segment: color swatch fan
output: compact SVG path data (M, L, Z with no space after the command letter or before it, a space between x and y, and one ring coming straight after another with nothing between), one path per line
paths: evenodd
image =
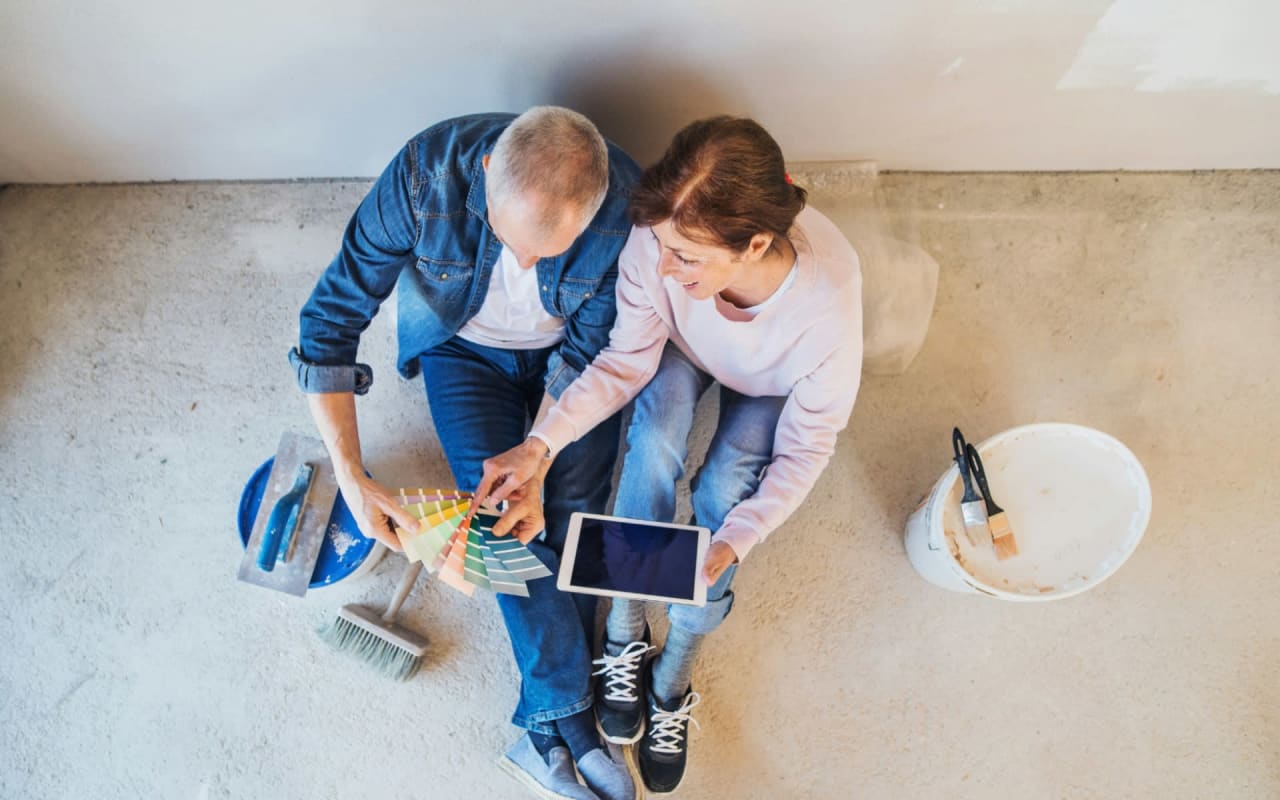
M475 498L472 493L451 489L400 489L400 502L409 512L425 523L416 534L398 529L397 534L406 556L411 561L421 561L446 584L470 596L477 586L498 593L528 597L527 581L551 575L550 570L538 560L528 548L513 536L497 537L491 529L498 518L497 512L490 509L480 510L468 521L467 515Z

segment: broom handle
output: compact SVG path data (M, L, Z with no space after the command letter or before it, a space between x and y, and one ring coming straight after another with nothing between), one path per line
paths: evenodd
M394 621L400 609L413 587L423 567L423 563L419 561L407 565L396 591L395 595L382 618L383 622L390 623Z

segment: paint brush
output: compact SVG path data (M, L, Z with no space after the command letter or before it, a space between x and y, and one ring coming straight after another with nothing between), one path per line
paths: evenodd
M1005 560L1018 554L1016 540L1005 513L995 502L991 494L982 460L976 449L971 445L966 445L966 455L986 502L988 523L996 556L1000 560Z
M973 547L985 547L992 544L991 532L988 526L987 512L982 497L975 492L971 479L971 470L966 451L967 443L959 428L953 428L953 447L956 462L963 484L964 492L961 502L962 513L966 534Z

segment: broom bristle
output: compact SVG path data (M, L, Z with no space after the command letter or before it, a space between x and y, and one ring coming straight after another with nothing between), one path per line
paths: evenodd
M381 673L395 680L406 680L413 676L420 667L426 643L407 631L393 631L382 627L380 619L363 609L356 607L345 607L330 625L320 631L321 638L335 650L349 653L364 661Z

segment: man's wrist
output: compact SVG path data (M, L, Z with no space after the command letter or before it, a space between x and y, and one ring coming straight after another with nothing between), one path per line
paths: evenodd
M362 464L358 461L345 461L333 462L335 478L340 481L350 481L365 477L365 472Z

